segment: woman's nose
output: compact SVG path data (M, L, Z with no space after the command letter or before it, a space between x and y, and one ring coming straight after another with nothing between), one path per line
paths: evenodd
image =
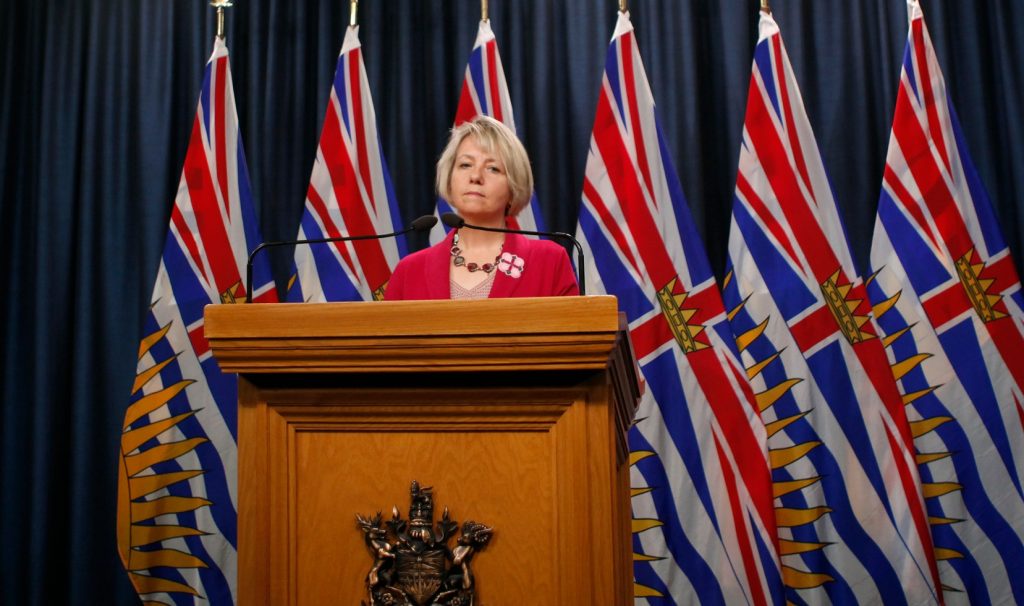
M480 167L472 167L470 171L469 175L472 182L478 183L482 181L483 171Z

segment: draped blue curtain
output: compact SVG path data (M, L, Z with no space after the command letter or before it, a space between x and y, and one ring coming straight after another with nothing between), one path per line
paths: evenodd
M125 0L37 0L0 6L0 252L3 390L0 431L0 603L136 603L115 548L116 462L123 414L134 375L141 319L148 305L198 94L202 70L214 42L214 11L201 2L129 2ZM716 270L721 275L757 18L757 0L634 0L632 18L672 154ZM775 9L859 264L866 266L906 31L906 8L900 0L841 2L775 0ZM265 239L295 237L333 71L348 18L347 2L334 1L240 0L228 12L227 36L245 147ZM615 0L491 0L491 17L508 78L519 130L533 161L539 198L549 227L573 232L605 50L617 15ZM433 165L454 116L462 75L480 17L477 0L378 0L360 6L361 36L382 139L405 222L433 209ZM1015 0L970 3L938 0L924 2L924 9L968 143L1020 267L1024 148L1024 5ZM288 250L273 259L280 284L287 276Z

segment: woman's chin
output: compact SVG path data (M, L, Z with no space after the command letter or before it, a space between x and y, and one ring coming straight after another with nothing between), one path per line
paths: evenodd
M458 215L467 223L478 225L490 226L503 225L505 217L503 212L482 212L467 208L457 208Z

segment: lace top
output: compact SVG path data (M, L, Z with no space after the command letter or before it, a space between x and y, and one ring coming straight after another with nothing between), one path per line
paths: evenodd
M450 280L450 297L452 300L461 299L485 299L489 296L494 280L494 273L489 273L486 279L469 289L462 287L453 280Z

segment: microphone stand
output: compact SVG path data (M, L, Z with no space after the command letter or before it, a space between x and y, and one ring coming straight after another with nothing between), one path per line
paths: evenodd
M390 238L407 234L413 231L425 231L433 227L437 222L437 218L432 215L424 215L414 220L409 227L403 230L386 234L360 235L286 241L264 242L258 245L248 256L246 271L246 303L252 303L252 285L253 261L257 254L265 249L288 245L328 243Z

